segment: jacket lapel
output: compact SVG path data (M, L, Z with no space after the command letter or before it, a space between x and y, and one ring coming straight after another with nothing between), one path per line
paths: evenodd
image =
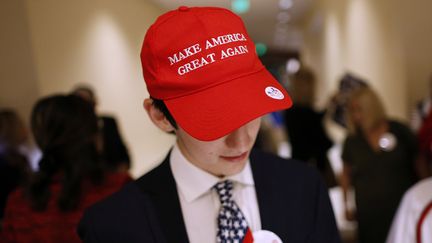
M260 154L252 151L250 158L251 165L259 207L261 223L263 230L268 230L273 232L280 236L283 230L281 227L281 216L279 212L283 211L277 206L281 203L274 203L281 199L277 194L277 189L275 188L282 185L273 185L270 176L269 169L266 162L264 157Z
M168 154L164 161L156 168L144 176L139 180L137 182L138 187L146 194L150 197L152 204L155 209L157 218L159 221L160 226L166 242L171 243L187 243L189 242L182 214L180 203L178 196L176 184L170 168L169 160L170 154Z

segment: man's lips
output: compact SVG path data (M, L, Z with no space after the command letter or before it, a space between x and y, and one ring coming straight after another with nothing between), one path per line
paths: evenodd
M248 152L245 152L241 154L236 156L219 156L223 159L230 162L237 162L242 161L247 158Z

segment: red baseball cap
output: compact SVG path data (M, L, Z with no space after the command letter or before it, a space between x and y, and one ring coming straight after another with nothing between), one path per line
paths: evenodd
M227 9L212 7L182 7L161 15L148 30L144 39L141 54L141 58L144 77L150 96L164 101L168 109L180 127L190 135L199 140L206 141L214 140L228 134L254 119L273 111L289 108L292 102L286 91L265 68L257 57L254 44L248 35L241 19L236 15Z

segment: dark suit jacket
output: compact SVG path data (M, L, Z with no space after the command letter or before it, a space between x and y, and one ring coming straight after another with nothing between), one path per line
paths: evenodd
M285 242L291 243L304 242L315 242L319 243L340 242L339 236L327 191L317 172L301 163L293 160L285 160L275 156L259 152L253 152L250 158L259 206L262 228L274 232ZM107 199L93 206L86 211L78 228L78 234L84 242L126 242L130 243L139 242L154 243L158 242L181 243L189 242L183 219L174 178L170 169L168 156L162 164Z

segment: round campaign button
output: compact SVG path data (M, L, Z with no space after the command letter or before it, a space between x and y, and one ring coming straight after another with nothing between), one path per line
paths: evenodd
M275 99L280 100L284 99L284 94L278 89L272 86L269 86L265 88L265 91L266 95L270 97L271 98Z

